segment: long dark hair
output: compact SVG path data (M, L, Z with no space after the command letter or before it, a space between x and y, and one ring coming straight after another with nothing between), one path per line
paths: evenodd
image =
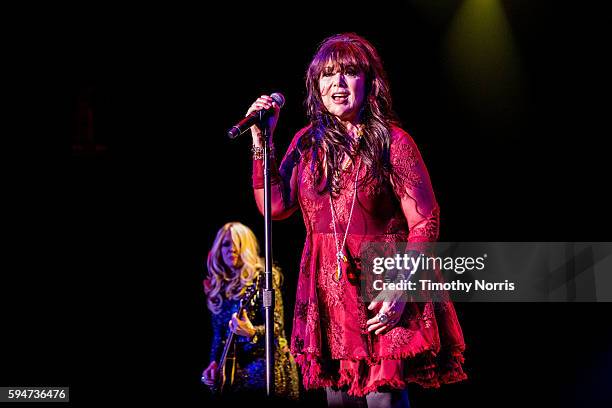
M335 194L340 190L339 180L340 164L347 155L354 164L355 152L359 149L364 165L368 168L366 182L372 179L381 181L390 174L389 152L391 125L398 122L393 112L389 84L378 53L368 41L354 33L344 33L329 37L320 44L317 51L308 68L306 76L307 97L305 103L309 119L311 123L310 143L314 144L313 155L316 160L318 153L326 156L327 187ZM350 65L365 74L365 96L361 112L361 123L364 134L360 141L360 146L354 146L352 140L346 137L347 129L338 118L327 111L320 94L319 80L323 71L330 61L339 66L342 71ZM317 183L321 182L324 172L322 164L315 171ZM321 159L312 161L321 163Z

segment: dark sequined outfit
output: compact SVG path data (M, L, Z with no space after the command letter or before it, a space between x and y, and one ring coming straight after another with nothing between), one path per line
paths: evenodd
M234 336L236 347L236 359L237 365L234 382L230 390L235 392L265 390L265 341L264 312L261 288L249 304L247 314L256 331L255 337L251 340L241 336ZM299 383L296 363L290 354L284 328L284 313L282 297L279 286L274 278L275 284L274 332L275 345L275 363L274 367L275 387L275 394L282 398L297 399L299 395ZM228 323L231 319L232 314L237 312L239 308L239 301L224 299L221 312L212 316L213 335L210 360L219 362L229 331Z

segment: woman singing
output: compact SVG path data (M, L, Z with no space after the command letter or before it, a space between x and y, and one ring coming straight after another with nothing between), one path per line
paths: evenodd
M406 384L413 382L429 388L466 379L462 366L465 346L462 333L453 305L450 301L411 303L393 300L365 302L360 295L358 272L352 264L361 247L368 242L431 242L437 240L439 229L439 211L426 166L415 143L409 134L399 127L393 115L389 85L378 53L370 43L356 34L333 35L322 42L308 68L306 76L308 125L296 133L279 167L273 164L272 181L272 213L274 219L284 219L300 207L307 233L302 255L295 308L291 348L301 368L306 389L325 387L329 405L407 406ZM261 129L255 125L251 128L253 139L253 187L258 208L263 212L263 143ZM280 109L271 97L263 95L254 102L248 112L273 108L274 113L267 124L273 136Z

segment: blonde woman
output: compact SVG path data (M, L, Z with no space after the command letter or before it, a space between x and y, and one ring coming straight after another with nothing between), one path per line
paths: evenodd
M236 371L231 389L236 392L265 390L265 364L263 306L259 281L263 283L264 261L259 255L259 245L253 232L246 226L237 222L231 222L224 225L218 232L207 258L208 274L204 281L204 290L207 300L207 305L212 315L213 338L211 344L210 363L202 375L202 382L210 387L214 385L219 373L219 362L225 343L230 331L235 332L236 356ZM278 396L294 399L298 397L298 378L296 364L289 352L284 329L284 313L280 285L282 276L280 270L275 267L273 271L275 291L274 329L275 345L275 389ZM258 285L256 293L241 315L237 316L240 300L250 285Z

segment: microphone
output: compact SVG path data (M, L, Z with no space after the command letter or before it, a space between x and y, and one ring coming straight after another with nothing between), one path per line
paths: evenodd
M228 130L227 135L231 140L243 133L255 124L259 122L260 114L261 111L253 111L247 116L229 130ZM285 102L284 96L280 93L272 93L270 96L276 103L278 106L282 108ZM274 111L272 107L268 110L262 109L264 117L270 113Z

